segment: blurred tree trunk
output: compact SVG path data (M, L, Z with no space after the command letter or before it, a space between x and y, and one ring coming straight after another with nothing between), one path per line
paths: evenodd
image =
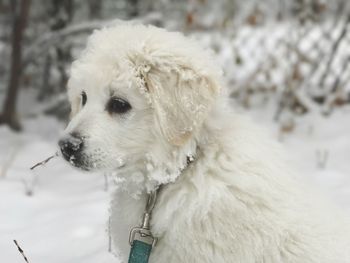
M16 108L16 103L20 82L22 70L21 59L22 44L23 36L29 14L30 0L23 0L19 1L13 0L12 2L14 14L13 18L12 37L12 41L11 45L12 49L11 54L11 68L9 81L2 115L0 117L0 124L8 124L12 129L20 131L21 127L17 117Z
M55 0L52 12L53 18L53 22L51 26L51 31L57 31L67 27L72 21L74 13L74 0ZM65 43L63 39L63 45L57 46L55 47L57 68L60 74L60 82L58 88L53 92L59 93L65 90L68 77L66 70L67 66L66 64L71 61L71 46Z
M71 48L69 44L65 44L63 39L60 45L52 46L46 56L43 70L42 81L40 90L38 94L38 101L42 101L46 98L53 94L60 93L65 89L68 78L66 70L67 66L67 63L71 61ZM67 27L71 22L73 18L75 5L73 0L57 0L53 1L47 1L47 9L50 31L55 32L63 29ZM60 80L58 85L52 85L51 80L51 72L54 65L59 73Z
M139 0L129 0L128 2L129 6L129 10L128 14L130 18L133 18L138 16L139 14Z
M103 2L99 0L89 0L88 4L89 6L89 18L92 19L100 19L101 17L102 6Z
M43 101L49 94L50 89L51 91L51 86L50 82L51 76L52 58L52 56L49 51L47 55L46 55L43 72L42 80L42 84L37 98L39 102Z

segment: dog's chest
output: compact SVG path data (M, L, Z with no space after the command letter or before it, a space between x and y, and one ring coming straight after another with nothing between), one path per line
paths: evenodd
M130 230L134 227L140 226L145 208L147 196L143 195L138 199L131 198L130 195L122 191L116 191L113 197L111 207L110 232L114 245L115 252L121 256L123 262L127 262L128 254L129 256L130 246L128 242ZM160 239L152 254L158 254L157 251L164 250L164 245L162 239L169 229L169 224L179 217L181 215L174 215L171 211L175 204L167 202L163 200L158 200L158 201L153 211L153 215L151 221L151 228L152 232L156 237L160 237ZM168 232L172 234L172 231Z
M142 196L138 199L131 198L129 194L128 194L123 191L117 190L114 194L113 199L111 204L110 227L110 234L112 238L114 244L115 252L121 256L124 261L122 262L127 262L127 257L130 250L130 246L128 242L131 228L135 227L140 225L146 201L146 196Z

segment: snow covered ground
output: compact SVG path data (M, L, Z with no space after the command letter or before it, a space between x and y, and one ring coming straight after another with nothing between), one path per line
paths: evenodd
M6 165L10 166L5 174L0 175L0 262L24 262L14 245L13 239L17 240L24 250L31 263L48 262L116 262L113 256L107 252L108 246L108 240L106 232L108 215L109 196L110 192L105 190L104 175L83 173L74 170L63 161L57 158L53 160L45 167L40 167L32 172L29 169L32 165L54 153L59 132L64 127L52 119L40 118L24 122L26 131L22 134L14 134L5 127L0 128L1 169L3 173ZM29 191L33 192L31 196L27 195Z
M255 122L269 130L272 136L282 143L289 156L291 165L296 167L300 178L319 188L336 204L350 212L350 107L336 108L330 117L326 118L318 114L322 109L295 119L295 127L292 132L281 136L279 129L280 125L272 121L276 108L261 104L265 95L258 92L266 92L266 99L276 99L286 87L296 64L301 65L297 72L301 75L296 85L303 91L304 99L313 89L320 88L320 79L323 73L329 73L325 79L326 86L331 87L337 80L346 91L350 91L348 67L341 73L349 58L349 41L342 41L333 60L329 58L335 40L341 33L343 26L342 19L335 24L332 19L327 19L310 30L307 26L303 28L293 20L268 23L264 26L250 26L246 20L256 3L237 2L237 22L214 29L216 24L221 24L225 19L222 11L227 8L226 1L206 1L210 6L202 13L193 6L193 12L200 20L197 27L184 28L184 19L176 16L183 15L172 10L166 14L154 13L139 19L144 23L161 21L164 27L173 30L186 31L188 35L198 40L205 46L213 49L218 61L224 70L225 80L233 93L240 91L241 95L237 97L243 105L245 96L250 90L257 90L247 104L253 109L242 113L250 115ZM15 133L0 125L0 262L23 263L23 259L13 243L14 238L18 241L31 263L118 263L117 259L109 252L108 227L108 212L111 195L113 191L113 178L108 178L108 190L104 175L85 173L75 170L60 158L55 158L45 166L30 172L29 167L53 154L57 151L57 140L65 125L52 118L39 116L51 104L56 105L57 101L65 99L64 95L52 96L51 101L37 102L37 93L28 89L22 89L18 100L19 110L25 129L23 133ZM76 33L76 37L72 35L61 41L66 45L72 42L74 56L78 55L85 42L85 36ZM28 71L37 71L38 75L31 72L32 86L37 88L41 85L44 59L37 61L39 66L33 65ZM55 66L51 73L52 86L58 85L60 78ZM36 43L30 47L38 49L38 57L46 58L40 44ZM71 30L99 22L90 21L71 26ZM0 102L4 97L5 83L0 81ZM267 1L266 6L270 10L278 8ZM328 61L332 61L331 70L327 70L326 66ZM115 10L110 8L111 17L116 17ZM43 34L41 39L48 38L48 34ZM0 42L0 50L6 46ZM307 77L315 69L311 79ZM162 4L171 7L169 3ZM29 48L22 53L28 53Z
M249 112L254 121L271 132L272 136L282 143L282 145L288 156L292 166L296 168L298 179L303 180L307 183L314 185L326 195L333 200L335 204L340 206L345 209L350 213L350 123L350 106L339 108L329 116L325 117L317 113L311 113L295 119L296 124L294 130L288 134L280 135L279 126L272 119L271 108L257 109Z
M5 127L0 127L0 262L24 263L13 242L15 238L24 250L31 263L75 263L79 262L90 263L114 263L119 261L108 251L108 207L113 185L109 177L109 189L106 191L105 178L102 174L83 173L73 169L61 159L55 158L44 167L39 167L33 172L28 169L35 163L44 159L56 151L56 142L63 125L51 118L45 117L34 118L24 121L25 132L20 134L13 133ZM295 130L290 134L285 135L281 140L289 154L291 162L295 164L300 171L300 175L322 189L334 202L350 211L350 120L350 107L339 109L327 119L317 115L310 115L298 119ZM249 112L254 121L267 128L278 139L277 127L272 120L271 110L267 109L263 110L259 109Z

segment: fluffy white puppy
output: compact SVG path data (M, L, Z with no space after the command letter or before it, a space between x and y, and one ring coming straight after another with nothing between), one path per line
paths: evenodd
M151 229L158 242L149 258L151 263L194 262L236 262L249 263L262 262L325 263L350 262L350 238L348 225L337 212L326 207L305 188L294 182L275 145L248 121L233 113L222 98L220 70L208 54L194 42L181 35L150 26L126 24L102 29L93 33L84 52L73 64L68 85L68 92L72 108L72 119L60 144L63 156L75 166L88 170L114 170L121 186L115 195L112 205L112 235L116 248L126 263L130 248L128 242L129 232L132 227L140 225L146 202L147 193L162 185L151 219Z

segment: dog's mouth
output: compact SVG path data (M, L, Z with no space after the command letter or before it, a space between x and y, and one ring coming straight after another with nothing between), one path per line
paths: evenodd
M90 163L84 155L84 154L79 153L72 155L67 154L64 152L62 152L62 154L63 158L67 161L74 167L85 171L89 171L93 170L94 166L92 163Z
M78 134L74 133L73 134L69 134L61 139L58 144L60 148L62 157L74 167L86 171L108 171L117 169L121 168L125 166L125 158L121 158L117 156L114 161L111 157L114 154L108 154L108 152L100 148L91 148L87 147L87 142L83 137Z
M64 159L68 162L74 167L84 171L108 171L112 169L114 170L123 168L126 166L126 162L118 160L114 163L113 167L110 165L108 165L103 162L101 162L101 158L96 158L99 160L94 160L96 159L91 156L87 155L82 152L77 153L73 155L69 155L62 152L62 155Z

